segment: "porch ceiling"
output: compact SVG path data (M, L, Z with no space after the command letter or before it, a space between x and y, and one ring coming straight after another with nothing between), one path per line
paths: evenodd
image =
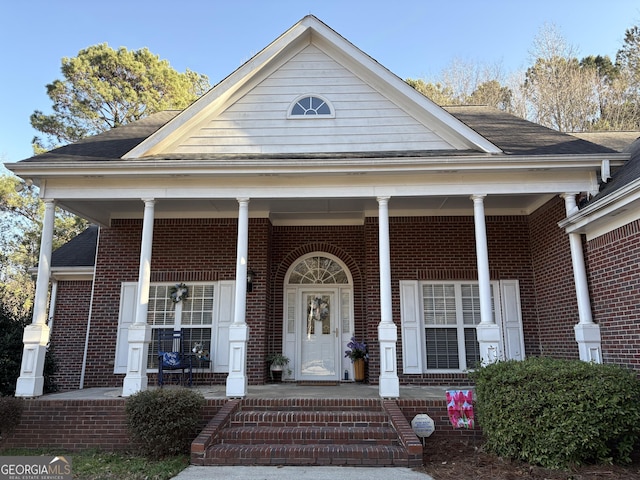
M340 198L256 198L250 200L249 213L251 218L269 218L273 224L279 225L342 224L361 224L367 216L378 216L378 205L375 198L344 197ZM448 216L473 215L473 204L468 195L443 195L439 196L408 197L392 196L389 203L390 216ZM215 199L157 199L155 206L155 218L236 218L238 213L238 202L234 199ZM112 219L123 218L142 218L143 202L138 199L98 200L72 199L58 199L59 206L101 225L108 225ZM519 195L490 195L485 198L485 214L490 215L527 215L554 196L550 194L521 194Z

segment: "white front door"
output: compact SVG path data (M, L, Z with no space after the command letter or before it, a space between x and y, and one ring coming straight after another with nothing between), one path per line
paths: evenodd
M303 289L299 289L300 295L299 300L301 304L300 332L302 337L299 343L300 349L297 377L302 380L339 380L341 364L337 355L339 351L340 332L338 328L337 290L324 288Z

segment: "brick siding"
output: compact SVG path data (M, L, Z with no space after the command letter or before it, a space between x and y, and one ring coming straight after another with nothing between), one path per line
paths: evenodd
M132 448L126 425L125 398L100 400L51 400L41 399L25 400L21 420L14 431L3 440L3 448L50 448L60 452L73 452L91 449L99 449L107 451L126 451ZM452 428L447 415L446 401L422 400L398 400L398 406L409 423L417 413L427 413L433 418L436 428L434 435L426 442L445 437L464 438L480 438L482 433L478 427L468 430ZM198 431L202 430L207 424L226 403L225 399L208 399L204 406Z
M600 324L603 355L603 360L608 363L615 363L640 371L640 338L638 331L640 320L640 219L587 242L585 251L594 321Z
M250 329L247 369L249 384L261 384L270 380L265 355L282 349L283 285L286 272L301 255L317 251L333 254L344 262L353 276L355 336L369 342L371 359L368 365L368 381L376 385L379 374L377 328L380 320L377 218L367 218L363 225L337 226L274 226L266 219L249 219L249 265L256 274L253 292L248 293L246 318ZM578 321L568 238L556 224L564 215L562 200L554 199L530 216L488 216L486 220L491 280L519 279L526 355L544 354L572 358L578 357L572 327ZM399 280L477 280L474 225L473 216L457 217L391 217L390 222L393 321L400 327ZM121 282L137 281L142 220L114 220L111 227L101 231L91 326L89 334L90 343L84 387L116 387L122 385L123 375L113 374ZM152 281L174 282L231 280L235 277L237 219L156 219L154 229L152 260ZM89 284L78 286L64 282L60 286L54 341L57 351L65 350L69 341L84 342ZM466 374L403 375L400 337L398 343L398 370L402 383L432 385L465 384ZM59 379L66 389L77 385L78 345L75 345L66 361L75 378ZM226 374L207 374L203 380L224 385ZM79 295L77 311L73 312L72 297Z

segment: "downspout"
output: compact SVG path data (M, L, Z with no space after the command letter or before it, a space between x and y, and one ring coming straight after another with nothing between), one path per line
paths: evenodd
M50 331L50 336L53 331L54 318L55 314L55 310L57 294L58 281L54 278L52 278L51 285L50 299L49 306L49 312L47 324L48 324Z
M97 261L98 259L99 241L101 229L99 225L96 240L96 251L94 261L94 267L89 309L88 315L84 349L83 356L79 386L79 389L83 389L88 352L90 331L91 322L93 307L96 278Z

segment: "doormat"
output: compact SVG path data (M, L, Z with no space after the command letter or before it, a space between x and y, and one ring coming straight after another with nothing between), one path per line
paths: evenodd
M334 381L300 381L296 383L299 386L338 386L340 382Z

